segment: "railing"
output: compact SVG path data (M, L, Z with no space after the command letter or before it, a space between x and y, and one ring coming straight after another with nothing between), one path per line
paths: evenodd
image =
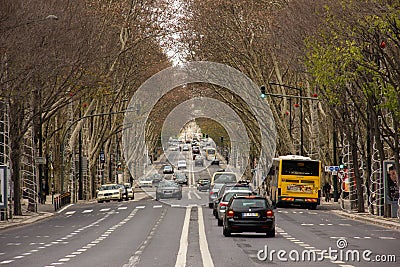
M64 193L59 196L54 198L54 207L55 211L56 211L66 205L71 203L71 193L69 192L65 192L67 193Z

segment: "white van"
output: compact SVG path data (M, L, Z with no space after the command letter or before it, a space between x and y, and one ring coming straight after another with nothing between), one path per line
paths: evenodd
M186 160L178 160L177 167L178 170L185 169L187 168Z

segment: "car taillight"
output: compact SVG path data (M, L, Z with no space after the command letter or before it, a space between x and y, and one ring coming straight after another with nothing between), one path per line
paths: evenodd
M267 218L273 218L274 216L274 214L272 210L268 210L266 213Z
M234 216L234 211L233 210L229 210L227 213L227 217L229 218L233 218Z
M227 203L221 203L223 202L219 203L219 205L220 207L225 206L227 206Z

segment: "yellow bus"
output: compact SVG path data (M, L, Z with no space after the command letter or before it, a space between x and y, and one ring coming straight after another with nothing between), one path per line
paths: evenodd
M278 207L281 207L294 204L308 207L314 210L320 204L321 190L321 171L322 173L321 161L317 160L312 160L308 157L293 155L289 155L285 156L281 156L273 159L273 163L266 180L266 190L272 201L275 202Z

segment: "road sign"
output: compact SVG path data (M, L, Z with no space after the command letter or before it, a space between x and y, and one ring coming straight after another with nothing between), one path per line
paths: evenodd
M335 172L339 171L339 166L325 166L325 172Z

